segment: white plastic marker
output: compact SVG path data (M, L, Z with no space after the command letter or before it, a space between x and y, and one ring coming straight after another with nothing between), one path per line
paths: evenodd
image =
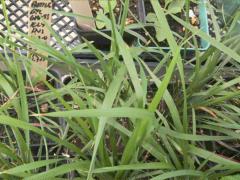
M69 2L73 12L74 13L88 17L93 17L92 11L89 2L89 0L69 0ZM77 18L77 22L78 26L84 30L88 30L92 28L95 28L95 23L93 19L83 18Z
M28 15L29 19L28 24L28 34L33 37L37 37L42 40L46 41L47 44L50 40L50 33L43 20L47 22L45 23L51 24L52 10L52 0L31 0L29 7ZM36 63L43 69L46 69L48 65L48 62L42 57L37 54L40 54L46 57L47 53L46 52L42 52L38 50L32 49L34 53L29 53L30 58ZM35 77L36 76L38 71L37 68L32 68L31 75L31 76Z

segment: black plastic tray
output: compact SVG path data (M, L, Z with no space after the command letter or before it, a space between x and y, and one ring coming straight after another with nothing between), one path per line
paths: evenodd
M64 43L68 48L72 48L76 46L81 43L80 38L77 32L76 31L77 27L76 23L75 18L59 14L60 13L53 13L52 16L52 27L58 36L62 39ZM8 19L11 27L26 34L28 33L28 28L29 30L28 23L28 7L31 0L7 0L9 1L5 1L8 14ZM62 11L67 13L71 13L72 11L71 5L69 4L68 0L52 0L53 4L53 9L57 11ZM2 8L0 8L0 36L4 36L6 35L7 27L4 15ZM50 40L49 44L53 47L58 50L62 49L60 45L59 45L54 37L51 37ZM16 42L20 45L26 45L21 41L17 40ZM3 52L1 46L0 48L0 52Z

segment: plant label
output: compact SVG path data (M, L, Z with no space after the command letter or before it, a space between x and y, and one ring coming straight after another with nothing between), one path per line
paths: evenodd
M43 41L47 43L50 41L50 33L46 25L47 24L51 24L52 8L52 0L31 0L30 4L29 5L28 18L29 16L28 25L28 32L29 36L36 37ZM46 69L48 65L48 63L44 56L46 57L48 53L32 48L28 55L32 59L33 63L31 74L33 77L37 76L38 68Z
M91 19L93 16L91 8L88 0L69 0L69 2L71 6L73 13L75 13L86 17L77 17L77 23L79 27L85 30L92 30L90 29L95 28L95 23L93 19Z

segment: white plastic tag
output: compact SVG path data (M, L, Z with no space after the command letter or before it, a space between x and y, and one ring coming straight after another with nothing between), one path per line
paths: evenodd
M73 12L74 13L88 17L93 17L92 11L88 0L69 0L69 2ZM83 29L88 30L92 28L95 28L95 23L93 19L87 18L75 18L77 19L77 23L79 27Z

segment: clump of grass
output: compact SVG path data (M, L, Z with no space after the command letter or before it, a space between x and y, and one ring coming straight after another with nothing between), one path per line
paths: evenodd
M194 56L187 61L183 58L180 50L183 45L176 42L167 22L166 14L157 1L151 0L159 22L164 24L162 31L166 36L170 48L169 52L158 51L162 56L162 61L153 64L145 62L140 53L144 52L150 54L148 47L128 47L123 40L121 34L125 27L116 25L114 20L110 19L106 23L112 25L112 47L110 52L103 52L97 49L88 41L75 48L73 52L83 53L87 47L96 57L96 62L85 67L72 54L73 50L67 49L52 29L48 27L54 37L62 47L63 51L58 51L38 40L15 31L22 36L21 40L29 45L47 53L47 58L52 64L61 63L64 67L68 67L72 73L73 77L68 83L57 89L51 86L47 81L43 81L47 86L49 90L38 95L33 93L34 103L38 108L41 103L49 103L54 112L30 112L27 103L27 84L34 85L34 80L29 77L23 78L21 67L22 65L27 73L32 62L27 57L19 53L18 48L26 49L26 47L19 47L9 38L0 38L1 44L6 43L5 49L11 52L12 57L5 55L0 58L6 65L9 71L8 75L2 71L0 75L1 89L8 98L7 105L1 107L0 123L5 129L7 135L9 130L13 132L14 136L7 136L8 141L0 143L0 159L1 177L8 179L12 178L41 179L68 178L72 175L81 179L179 179L217 179L223 176L239 172L239 112L240 97L239 88L240 79L239 74L239 35L231 36L231 31L222 36L217 40L196 29L184 21L172 15L175 20L195 35L199 36L210 43L211 47L205 52L199 52L196 47ZM44 137L45 147L47 148L46 140L50 139L56 143L55 156L51 156L34 158L29 141L31 137L30 132ZM60 134L54 133L54 128L33 127L28 120L35 116L43 122L51 123L56 118L63 118L66 124L64 128L59 127ZM13 109L18 113L14 116L10 115L8 109ZM148 94L150 87L154 87L152 91L152 97ZM51 74L43 70L48 75L57 81ZM56 100L60 103L55 104L52 100Z

